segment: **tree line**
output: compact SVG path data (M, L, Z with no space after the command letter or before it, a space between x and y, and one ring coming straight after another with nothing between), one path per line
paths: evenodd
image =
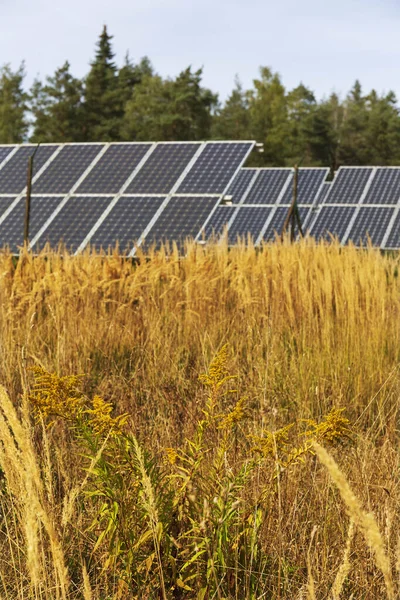
M105 26L97 43L95 56L85 77L81 79L74 77L67 62L43 81L35 80L29 92L24 89L25 68L23 64L14 72L8 64L0 68L0 143L42 142L137 141L179 141L213 139L255 139L264 144L264 152L251 158L253 164L260 166L290 166L297 163L307 166L328 166L334 171L341 165L400 165L400 113L394 91L379 95L375 90L365 94L358 80L343 100L336 92L318 101L313 92L302 83L292 90L286 90L279 74L266 67L261 67L251 89L244 89L238 80L226 101L221 104L217 94L202 85L202 70L187 68L174 78L163 78L156 71L147 56L135 64L127 55L121 67L116 65L111 38Z

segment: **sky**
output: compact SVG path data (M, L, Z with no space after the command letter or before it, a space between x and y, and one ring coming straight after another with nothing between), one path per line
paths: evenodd
M76 77L84 77L94 55L96 42L104 24L112 35L117 62L121 65L127 50L135 62L145 55L150 58L157 72L164 76L174 76L189 65L196 69L203 67L203 84L220 94L221 101L225 99L233 88L236 74L245 88L251 87L261 65L270 67L281 75L284 84L289 90L302 82L313 91L319 99L334 91L344 96L358 77L367 92L373 88L382 93L393 89L400 100L400 0L392 0L273 0L26 0L0 0L0 65L10 63L15 70L24 59L26 66L26 87L30 85L35 77L43 79L69 59L71 70Z

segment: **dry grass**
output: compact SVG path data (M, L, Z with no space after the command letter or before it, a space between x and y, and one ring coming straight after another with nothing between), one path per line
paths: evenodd
M134 264L118 256L22 255L18 261L6 254L0 255L0 382L8 392L0 396L0 462L3 472L0 539L0 596L6 598L241 598L291 599L296 598L394 598L398 594L399 484L398 423L400 324L399 258L365 250L305 242L297 245L275 244L258 251L243 246L229 251L223 246L204 248L188 246L186 259L162 251ZM85 402L97 394L132 417L127 438L100 438L86 420L71 424L57 417L53 426L45 429L30 416L24 389L31 390L33 364L60 375L81 375ZM353 425L351 440L315 436L322 418L337 407L346 407L346 416ZM228 350L218 382L232 374L236 379L204 386L198 379L224 344ZM330 446L328 455L317 449L325 469L309 451L309 438ZM346 510L354 524L354 534Z

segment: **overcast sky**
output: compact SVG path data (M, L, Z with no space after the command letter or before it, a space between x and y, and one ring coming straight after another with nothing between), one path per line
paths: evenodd
M346 94L356 78L360 78L365 90L376 89L381 92L393 89L400 99L400 0L390 0L246 0L0 0L0 64L10 63L14 69L25 59L29 85L35 76L43 77L52 73L68 59L76 76L81 77L86 73L94 52L96 41L104 23L114 37L114 49L120 64L127 50L134 61L147 54L161 75L175 75L187 66L204 67L204 83L225 98L232 89L236 73L245 86L250 86L262 64L280 73L286 86L291 89L301 81L313 90L319 98L334 91Z

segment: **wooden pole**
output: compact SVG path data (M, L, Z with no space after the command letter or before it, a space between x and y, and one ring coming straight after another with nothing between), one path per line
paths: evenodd
M301 235L303 235L301 226L299 213L297 205L298 189L298 165L295 165L294 168L293 185L292 190L292 201L285 220L282 231L282 240L290 224L291 227L290 236L291 241L293 242L295 238L295 224L298 224Z
M27 248L29 241L29 232L30 216L31 194L32 181L33 165L33 157L32 155L28 158L27 181L26 201L25 210L24 233L24 244Z
M34 157L38 149L40 144L39 143L32 155L29 156L28 161L27 175L26 196L25 214L24 225L24 245L28 248L29 240L30 213L31 203L31 197L32 183L33 171Z

